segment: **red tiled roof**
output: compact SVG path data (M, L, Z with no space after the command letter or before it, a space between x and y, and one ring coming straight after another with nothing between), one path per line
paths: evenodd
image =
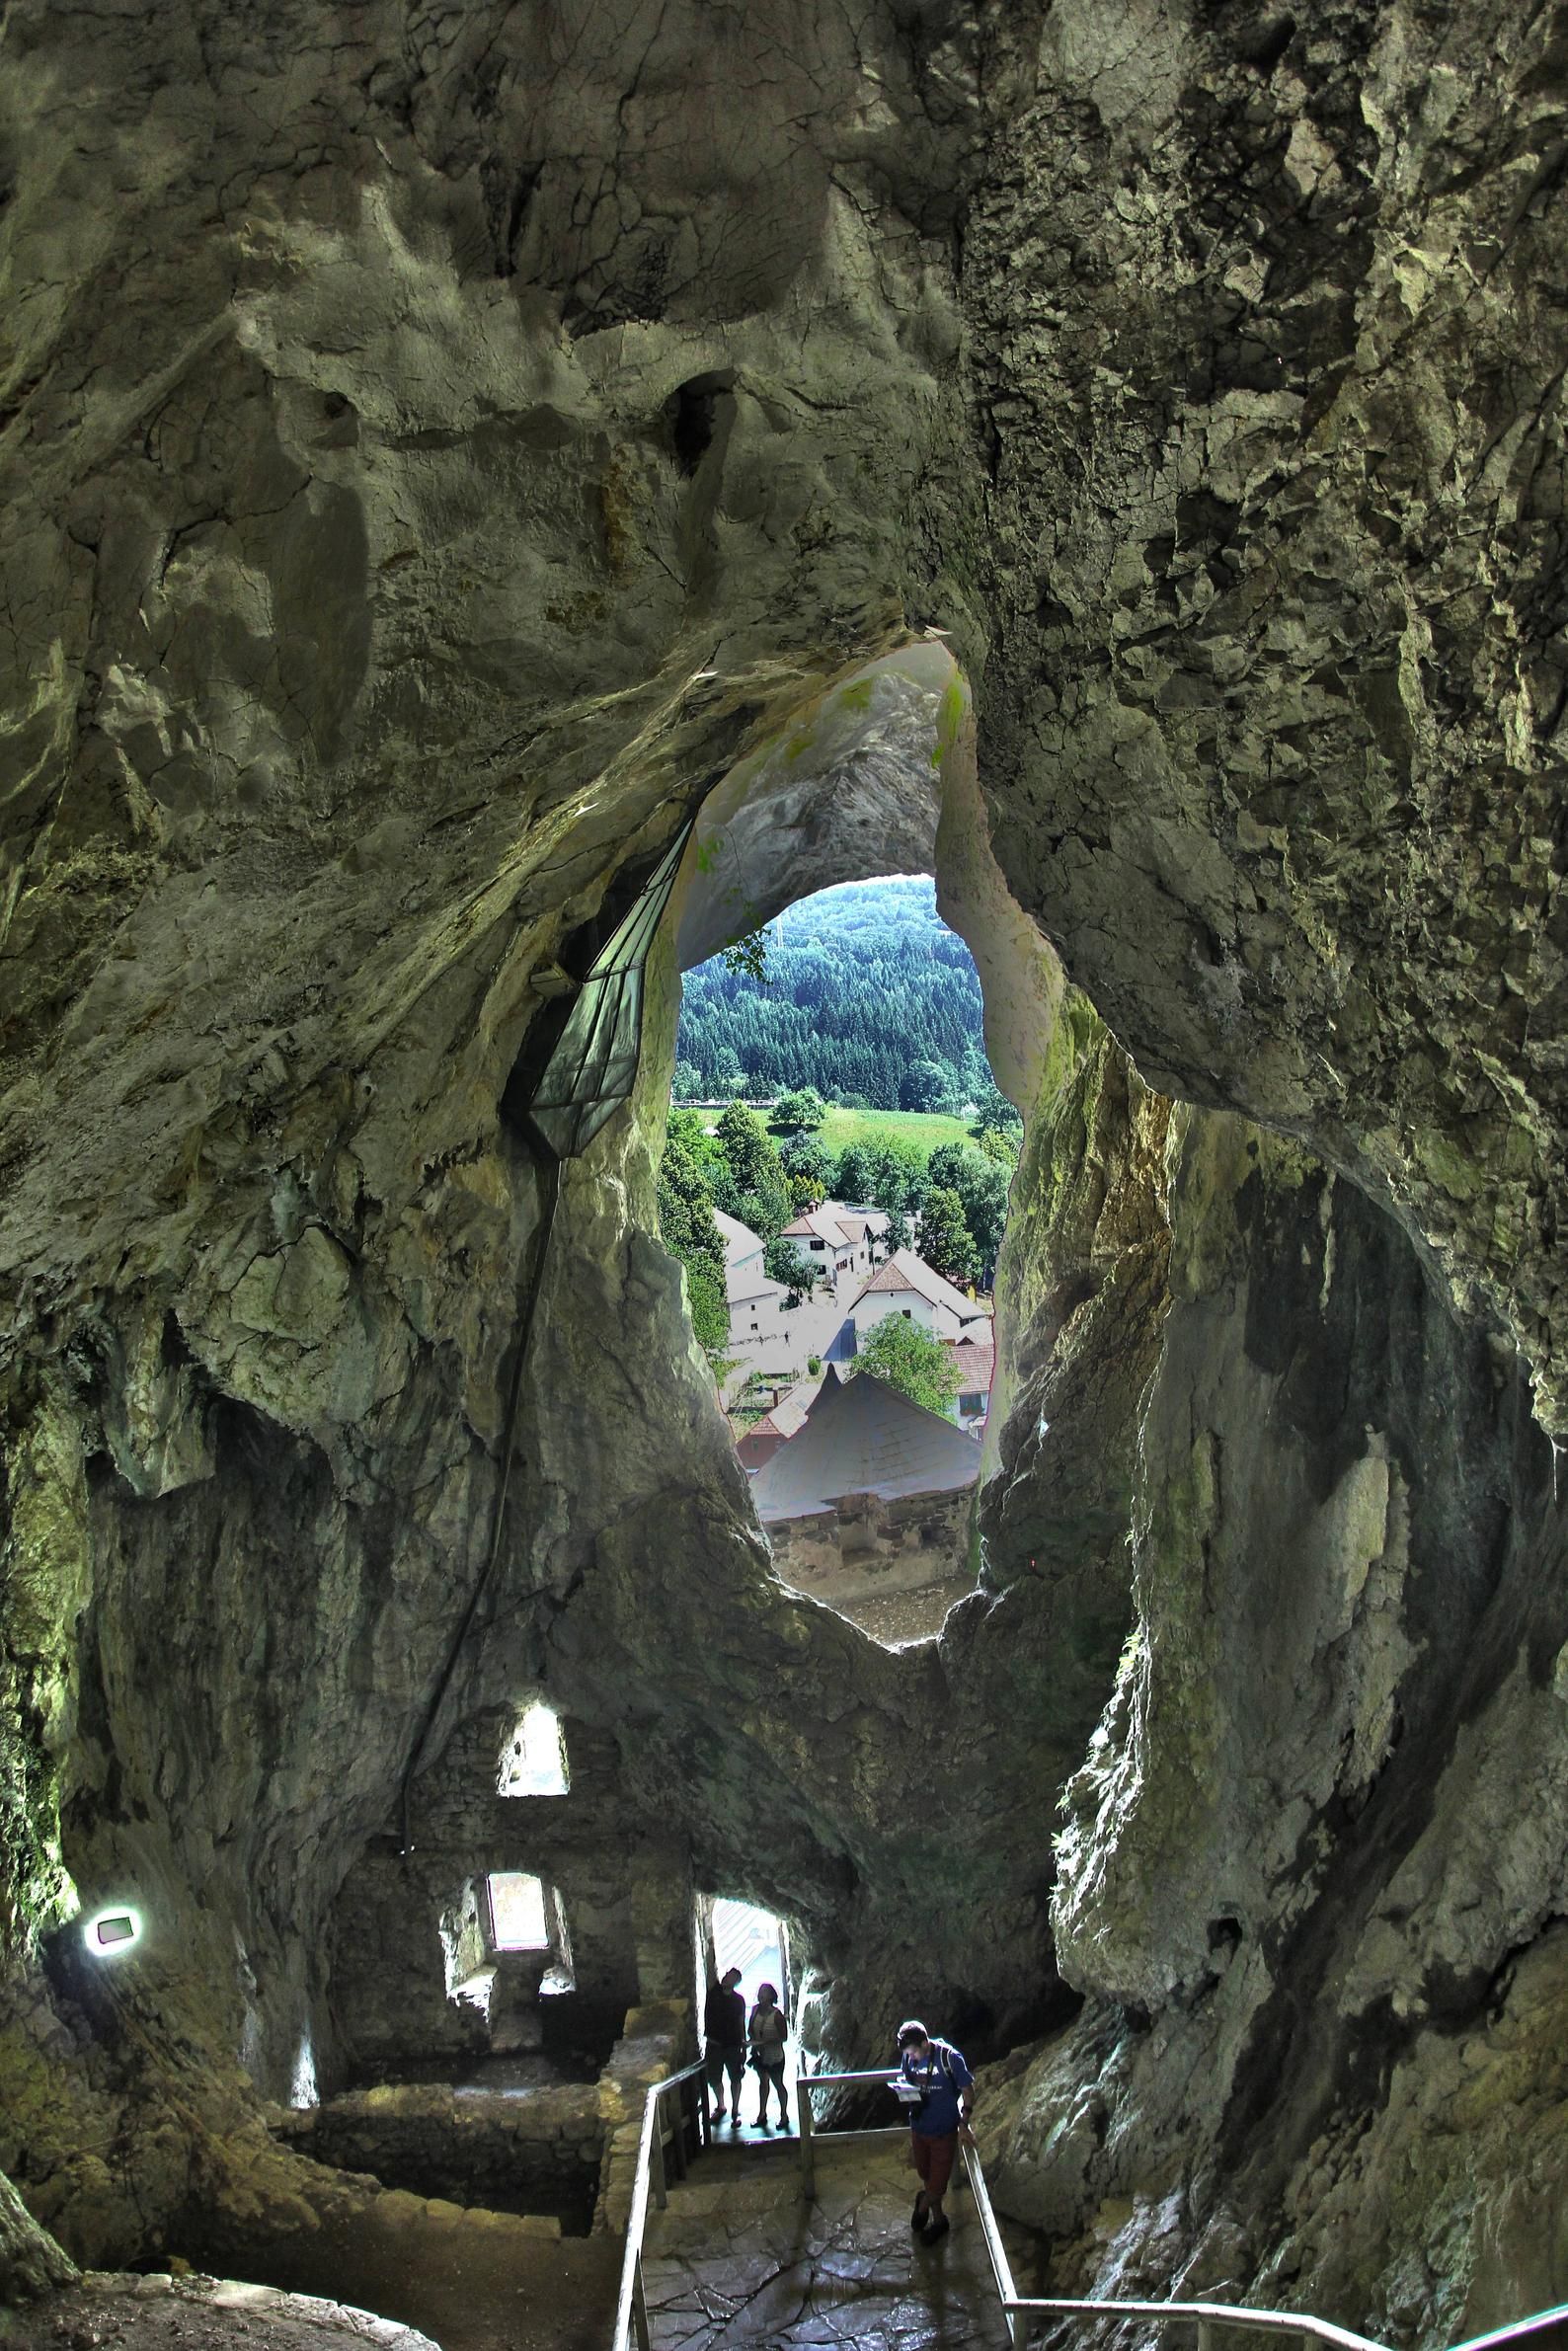
M985 1319L985 1311L977 1301L967 1297L911 1251L901 1248L862 1287L860 1297L874 1293L885 1293L911 1291L966 1320Z
M942 1346L960 1372L966 1392L981 1388L988 1392L993 1380L995 1358L994 1344L989 1337L976 1337L966 1334L958 1340L944 1340Z

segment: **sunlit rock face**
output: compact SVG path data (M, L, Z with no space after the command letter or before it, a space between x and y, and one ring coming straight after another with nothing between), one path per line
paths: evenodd
M1307 2309L1358 2309L1377 2332L1452 2335L1552 2296L1563 2193L1559 2057L1546 2018L1558 1978L1564 1715L1558 1686L1568 1606L1552 1449L1531 1416L1523 1366L1500 1342L1462 1326L1385 1214L1295 1148L1232 1119L1177 1109L1164 1155L1168 1290L1156 1364L1125 1460L1136 1621L1107 1709L1065 1793L1053 1917L1058 1965L1091 2001L1074 2027L999 2089L989 2128L999 2196L1071 2246L1070 2267L1122 2293L1177 2276L1192 2293L1225 2284ZM1136 1196L1140 1122L1127 1120L1127 1194Z
M1563 2167L1545 2071L1529 2112L1535 2204L1507 2184L1503 2102L1550 2038L1562 1839L1555 1520L1544 1426L1559 1425L1557 835L1560 757L1558 51L1530 8L1032 8L434 10L181 7L87 19L26 0L0 34L3 890L0 894L6 1579L0 1623L0 1934L18 1972L0 2022L0 2169L81 2258L138 2259L193 2206L285 2226L303 2177L254 2108L336 2064L328 1923L345 1878L465 1721L539 1687L613 1747L630 1843L652 1818L703 1886L785 1908L835 1990L817 2009L835 2055L869 2057L911 2003L999 2048L1084 1998L1073 2032L996 2101L1008 2200L1078 2242L1083 2274L1288 2292L1414 2333L1552 2291L1521 2247L1552 2228ZM652 1212L682 915L730 928L689 873L653 964L638 1094L566 1176L546 1255L541 1168L517 1115L560 963L579 976L682 819L715 787L754 903L848 873L923 857L981 967L995 1066L1032 1116L1001 1280L999 1397L979 1512L980 1583L935 1649L899 1662L774 1581ZM150 1928L127 1993L96 1991L62 1920L68 1870L85 1902L139 1894ZM975 691L910 790L947 643ZM0 2250L25 2284L61 2269L0 2191ZM913 688L849 700L888 656Z

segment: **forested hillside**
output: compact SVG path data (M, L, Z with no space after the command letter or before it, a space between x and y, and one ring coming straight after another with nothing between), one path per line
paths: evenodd
M898 878L840 886L794 905L766 929L765 979L728 969L718 956L685 976L674 1089L677 1100L814 1086L830 1101L883 1109L943 1110L980 1098L991 1084L982 1045L980 988L969 949L937 917L932 880Z

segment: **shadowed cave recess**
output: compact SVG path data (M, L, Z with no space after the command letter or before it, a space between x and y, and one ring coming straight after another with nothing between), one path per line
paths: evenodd
M716 10L693 0L330 9L182 0L113 15L16 0L0 23L0 2301L179 2253L254 2277L354 2229L433 2230L423 2153L467 2067L541 2068L556 2122L433 2184L521 2233L550 2196L612 2236L640 2067L683 2062L715 1897L786 1921L803 2042L839 2064L881 2063L902 2014L924 2013L983 2064L979 2134L998 2205L1051 2240L1054 2291L1254 2297L1414 2346L1445 2343L1568 2292L1568 1611L1557 1453L1565 1429L1564 1078L1563 31L1533 2L996 0ZM990 1061L1027 1123L997 1285L997 1377L974 1521L975 1587L935 1641L896 1656L777 1581L654 1214L681 967L811 890L886 871L930 872L982 976ZM557 1166L531 1111L589 970L693 820L645 969L632 1091ZM530 1704L559 1724L567 1785L539 1793L515 1762ZM83 1925L135 1910L140 1939L105 1960Z

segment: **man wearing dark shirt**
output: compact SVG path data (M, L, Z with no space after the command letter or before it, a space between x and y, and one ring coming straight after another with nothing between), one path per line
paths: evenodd
M732 1966L718 1982L709 1985L705 2002L704 2023L706 2081L715 2098L715 2120L725 2119L721 2081L728 2075L730 2089L730 2110L734 2120L739 2123L739 2100L746 2060L746 2011L745 1998L739 1990L741 1970Z
M911 2019L900 2026L898 2041L901 2093L911 2107L911 2160L921 2182L910 2223L925 2244L936 2243L951 2228L942 2205L955 2158L960 2131L968 2139L974 2092L974 2077L962 2054L952 2045L929 2036L922 2022Z

